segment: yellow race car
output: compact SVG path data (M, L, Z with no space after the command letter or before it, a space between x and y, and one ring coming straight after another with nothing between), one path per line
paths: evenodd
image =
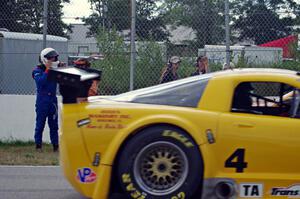
M60 159L65 176L75 189L85 196L96 199L117 198L150 199L179 199L200 198L204 199L215 198L225 199L236 198L300 198L300 74L294 71L274 69L236 69L191 77L114 96L100 96L89 98L87 102L75 103L66 100L62 109L62 125L60 137ZM285 94L289 94L289 100L285 100ZM69 94L62 94L67 100Z

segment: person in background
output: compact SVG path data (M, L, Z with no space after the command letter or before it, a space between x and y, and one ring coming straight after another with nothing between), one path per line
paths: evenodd
M161 75L159 83L164 83L176 80L178 79L178 76L177 71L180 65L181 60L180 59L178 56L172 56L169 60L169 61L167 65L163 70L162 75Z
M202 55L201 55L197 58L196 63L196 71L191 74L191 76L194 76L208 73L209 71L209 67L208 58L206 56Z
M234 62L233 64L231 61L229 67L225 62L223 65L222 70L226 70L231 69L231 70L235 68Z
M60 63L58 60L59 53L55 49L51 48L46 48L41 51L39 58L40 64L33 70L32 75L33 79L35 80L37 93L35 108L36 113L36 117L35 132L34 137L36 146L36 150L41 151L42 149L42 140L43 132L46 120L48 120L48 124L50 131L50 139L53 146L53 151L57 152L59 148L58 135L58 110L56 92L57 86L56 82L54 82L47 80L48 74L48 69L53 68L59 67Z
M91 60L95 59L92 57L88 57L86 58L78 58L78 59L74 61L75 66L74 67L84 70L88 72L91 72L98 73L98 71L91 68ZM100 81L100 79L96 79L96 80L89 81L86 85L88 87L87 90L88 91L87 96L95 96L99 94L98 92L98 88ZM86 94L82 94L84 93L78 95L79 98L86 98Z

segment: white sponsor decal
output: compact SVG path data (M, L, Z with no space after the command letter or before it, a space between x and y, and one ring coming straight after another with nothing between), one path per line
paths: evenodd
M274 196L289 196L291 198L299 198L300 196L300 184L296 184L298 185L294 185L287 187L276 187L271 189L271 195Z
M239 186L240 197L255 198L263 197L263 184L251 183L241 183Z

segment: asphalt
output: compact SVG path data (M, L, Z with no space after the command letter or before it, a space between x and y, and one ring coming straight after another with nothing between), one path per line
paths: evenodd
M74 190L64 178L61 171L61 167L49 166L44 167L28 166L0 166L0 198L3 199L86 199Z

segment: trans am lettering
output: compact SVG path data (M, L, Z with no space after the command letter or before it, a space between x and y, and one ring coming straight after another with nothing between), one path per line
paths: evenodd
M286 187L288 188L282 187L272 188L271 193L272 196L287 196L298 197L296 198L300 197L300 185L293 185L289 187Z
M241 185L240 183L240 197L255 198L259 198L263 196L263 184L246 183L242 183Z
M84 183L92 183L96 181L96 174L92 169L88 168L81 168L77 170L77 175L76 177L79 182Z

